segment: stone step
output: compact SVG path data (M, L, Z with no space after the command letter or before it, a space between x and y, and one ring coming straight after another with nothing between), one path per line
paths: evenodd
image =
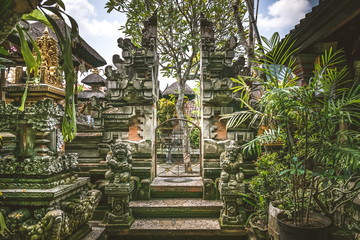
M220 232L220 227L219 222L217 218L159 218L155 218L151 219L139 219L135 220L130 229L130 231L167 231L165 232L174 231L203 231Z
M220 210L222 209L223 203L218 200L203 200L202 198L184 199L176 198L178 199L154 199L142 201L130 201L130 207L132 210L135 218L164 218L175 217L180 218L211 217L218 218L220 215Z
M105 223L104 225L103 221L96 221L92 220L88 222L88 223L91 228L91 232L90 232L82 239L87 240L105 240Z
M219 223L217 218L157 218L155 219L137 219L136 218L129 231L118 232L113 235L109 234L108 239L137 240L154 240L152 239L163 240L167 239L176 240L190 239L203 240L243 240L247 239L247 234L245 230L238 230L226 231L220 229Z
M82 163L100 163L102 160L103 162L103 158L78 158L78 162L79 164Z
M132 170L132 175L135 176L139 177L142 179L146 178L150 178L151 174L151 168L149 167L133 167ZM104 176L104 175L109 168L107 165L101 164L96 168L90 169L89 171L90 175L95 176Z
M100 163L79 163L77 166L78 170L81 172L88 172L89 170L96 169L99 167Z
M203 186L202 177L156 177L151 184L151 197L154 198L201 198L202 196Z
M97 148L90 148L92 149L85 148L80 151L79 152L79 148L66 148L68 153L77 153L79 158L99 158L99 152Z

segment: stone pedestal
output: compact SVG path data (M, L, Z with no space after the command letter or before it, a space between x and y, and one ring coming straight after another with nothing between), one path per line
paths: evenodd
M219 186L219 190L221 195L220 197L224 203L223 208L220 215L219 221L222 229L237 229L245 227L246 217L246 213L243 205L243 201L239 193L245 193L245 183L239 183L235 186L231 185L229 187L229 183L225 183L220 180Z
M111 206L112 211L105 214L106 230L112 232L117 230L128 229L132 224L134 220L131 209L129 207L129 203L131 199L131 194L134 189L134 181L123 183L112 183L108 184L105 188L105 193L108 198L108 201Z
M101 197L101 192L97 190L88 190L89 178L78 177L73 171L77 164L77 154L73 153L65 154L63 138L60 130L60 120L63 114L60 108L51 100L44 100L26 107L24 111L20 111L17 106L12 104L6 105L0 102L0 131L12 132L5 135L6 147L0 150L0 188L2 192L0 211L4 217L9 231L4 231L5 239L15 240L24 239L37 239L62 240L72 236L78 236L77 240L88 233L89 227L84 226L92 217Z

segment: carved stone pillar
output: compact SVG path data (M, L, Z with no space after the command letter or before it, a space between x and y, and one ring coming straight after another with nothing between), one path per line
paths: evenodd
M134 188L134 181L131 180L132 158L129 145L121 142L111 145L111 150L106 157L106 161L110 168L105 174L105 178L110 181L105 187L105 193L108 199L108 202L111 206L111 211L107 212L104 219L106 223L106 231L111 234L122 229L126 229L130 227L134 220L131 209L129 207L129 203L131 199L131 195Z
M240 148L233 143L235 142L231 142L230 146L225 146L225 152L222 153L220 157L220 165L222 169L219 185L220 197L224 204L221 212L219 221L220 221L221 228L227 229L231 229L235 228L238 229L244 227L246 219L246 215L245 208L243 203L242 196L238 193L245 193L245 184L243 183L244 175L242 166L243 162L242 156L240 152Z
M245 183L240 183L235 186L229 186L229 183L225 183L220 181L219 189L221 196L221 198L224 204L222 211L221 209L220 220L219 218L221 228L226 229L232 229L236 228L237 229L245 227L246 218L246 214L242 199L239 193L245 193Z
M111 231L116 230L130 228L134 220L131 209L129 207L129 203L131 199L131 194L134 189L134 183L135 182L131 181L126 183L112 183L108 184L105 188L105 193L107 197L108 195L108 200L111 205L111 212L107 212L104 219L107 224L106 227L107 231Z

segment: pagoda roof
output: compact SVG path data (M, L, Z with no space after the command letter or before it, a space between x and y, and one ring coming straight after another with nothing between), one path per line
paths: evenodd
M94 49L79 35L79 43L76 43L73 49L73 60L76 60L77 62L84 61L88 69L102 66L106 64L105 59ZM46 27L46 25L40 22L30 23L29 29L29 33L31 37L35 40L37 38L42 36ZM20 40L18 34L10 34L7 39L12 43L20 47ZM61 19L57 18L53 18L58 25L63 35L65 35L65 25L68 25ZM54 33L52 29L48 29L49 36L57 40L56 34ZM20 62L19 59L10 59L16 62ZM20 49L17 51L20 52Z
M179 83L178 82L174 82L169 86L167 86L165 90L162 93L163 96L170 96L168 95L172 94L176 96L179 95L178 92L178 87ZM196 95L194 91L186 84L185 87L185 93L183 93L187 96L194 96Z
M95 85L105 86L105 81L106 81L103 77L96 73L91 73L93 74L90 74L84 78L81 82L84 84L86 84L90 86Z

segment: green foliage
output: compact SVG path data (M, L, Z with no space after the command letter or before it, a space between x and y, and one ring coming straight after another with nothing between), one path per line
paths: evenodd
M74 98L74 85L77 81L72 59L72 47L76 39L78 39L78 26L75 20L60 9L52 6L56 1L65 11L65 6L61 0L51 1L49 0L42 4L40 10L42 11L46 18L53 28L58 40L62 54L59 62L63 62L60 67L64 74L66 83L65 109L65 113L63 117L62 128L62 133L65 141L72 141L75 137L77 129L76 124L76 114ZM43 10L48 10L64 21L65 21L62 15L65 15L69 20L71 24L71 29L65 24L65 34L64 36L59 27L52 17Z
M84 91L84 85L79 85L77 89L78 94L79 93L83 91Z
M76 75L74 69L72 58L72 47L78 36L78 26L75 20L64 12L65 6L62 0L47 0L40 4L39 9L35 9L32 13L23 15L23 20L39 21L50 27L55 32L62 54L60 60L62 64L60 67L65 76L66 85L65 108L65 113L63 117L62 127L62 131L65 141L70 141L74 139L76 132L76 114L74 100L74 85L76 82ZM28 84L33 83L38 83L39 78L38 74L41 63L41 55L39 50L34 41L25 29L19 23L16 28L21 42L21 52L27 68L27 78L25 90L21 102L20 110L23 111L25 106L28 88ZM65 36L61 31L59 27L52 17L48 13L52 13L65 22L63 15L65 15L69 20L71 24L71 29L65 24ZM24 35L26 34L31 43L31 44L35 51L36 56L33 55L29 45ZM0 62L10 62L8 59L0 58ZM0 53L4 55L8 55L1 49ZM63 10L52 5L58 4ZM30 78L31 74L35 75L31 80ZM4 68L4 65L0 64L0 68ZM6 1L6 4L11 3L11 1Z
M0 57L0 65L0 69L5 69L6 67L5 65L1 64L2 63L12 63L12 61L6 58ZM3 55L8 56L9 54L9 52L8 51L4 49L5 48L1 46L0 49L0 55Z
M165 121L175 117L176 111L176 107L174 101L168 100L164 98L162 98L161 100L160 98L158 105L157 114L158 124L160 124Z
M3 0L1 4L2 4L1 8L0 9L0 15L1 15L11 6L12 2L12 0Z
M190 132L190 143L193 149L197 149L199 148L200 136L199 129L195 127L196 128L193 128Z
M268 209L270 202L279 201L288 198L289 193L288 190L289 179L284 176L280 176L280 173L286 170L286 166L281 160L283 153L273 152L275 153L264 153L258 158L256 162L257 166L256 169L258 174L251 179L251 183L249 185L250 195L255 199L261 200L257 206L256 205L254 216L267 221L268 215Z
M229 118L228 127L235 127L246 122L253 126L257 123L265 126L269 129L244 146L244 151L261 153L263 144L282 142L284 152L282 159L286 160L289 168L282 171L278 176L291 178L291 200L286 204L290 207L295 224L304 224L304 213L308 213L313 204L315 177L321 175L324 180L333 178L345 170L351 174L359 169L360 145L360 134L359 130L360 124L360 86L356 85L351 86L351 81L347 79L347 67L337 68L343 61L340 51L328 50L322 55L319 62L314 65L314 75L305 86L300 86L297 82L297 78L293 73L295 65L294 51L288 37L281 42L277 33L270 40L264 39L265 46L260 46L266 54L258 58L257 62L262 66L257 68L266 78L252 79L245 79L249 81L257 81L261 83L264 91L260 99L253 105L249 105L249 97L252 89L246 85L246 80L239 78L237 91L242 91L242 103L247 109L223 117ZM332 168L332 172L324 171ZM324 187L319 185L320 190Z
M1 212L0 213L0 234L5 237L5 230L10 232L8 228L6 227L6 223L4 218ZM1 191L0 193L0 197L2 195Z
M16 27L18 32L21 44L21 52L26 65L26 69L27 75L26 85L24 93L21 99L21 105L19 109L21 111L23 111L25 106L26 96L27 98L28 85L30 82L33 83L37 83L39 82L38 71L40 67L41 63L41 54L39 49L30 35L19 23ZM33 55L29 45L25 37L24 32L28 37L32 45L35 50L36 54L36 56ZM33 72L34 76L32 80L30 80L30 76Z
M23 20L36 21L41 22L51 29L54 30L52 25L50 23L45 16L46 15L43 15L41 11L37 9L35 9L35 10L28 14L24 14L22 17Z

